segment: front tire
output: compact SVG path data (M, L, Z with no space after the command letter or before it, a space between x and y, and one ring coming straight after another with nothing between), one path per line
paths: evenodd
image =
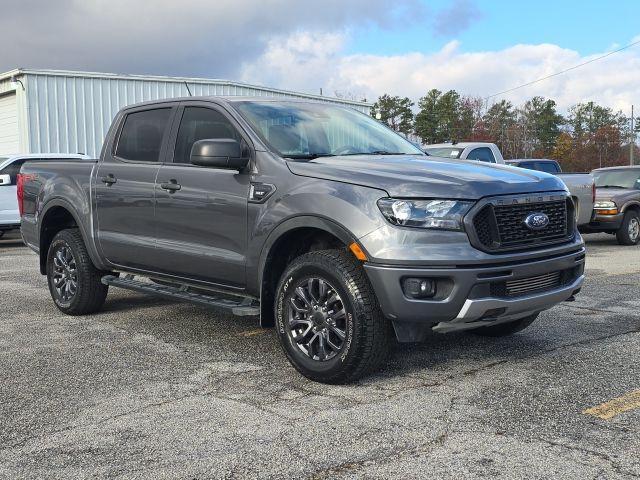
M67 315L80 315L92 313L101 309L105 301L109 286L102 284L101 279L105 273L95 268L91 260L81 235L78 229L69 229L60 231L56 234L49 248L47 258L47 276L50 293L57 308Z
M296 258L284 272L277 287L275 310L277 332L282 347L291 364L305 377L318 382L334 384L351 382L376 369L387 358L392 331L390 323L383 316L372 288L361 265L351 254L341 250L326 250L308 253Z
M640 216L638 212L633 210L628 210L625 214L620 228L616 233L616 237L619 244L624 245L637 245L640 241Z
M508 336L523 330L532 324L537 318L539 314L537 313L524 318L510 322L491 326L482 327L472 330L472 333L480 336L495 337L501 337Z

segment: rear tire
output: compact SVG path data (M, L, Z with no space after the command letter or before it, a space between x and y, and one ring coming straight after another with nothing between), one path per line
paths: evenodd
M361 264L348 252L341 250L323 250L305 254L295 259L287 268L281 277L276 292L275 316L278 337L285 354L294 367L305 377L318 382L334 384L351 382L378 368L388 355L390 342L393 334L390 322L385 319L380 309L375 295Z
M628 210L625 214L620 228L616 233L616 237L619 244L624 245L637 245L640 241L640 216L638 212L633 210Z
M537 313L527 317L511 322L500 324L493 326L482 327L472 330L471 332L479 336L498 337L508 336L523 330L532 324L537 318L539 314Z
M101 309L105 301L109 286L103 285L100 278L107 273L96 269L91 260L79 230L74 228L60 231L55 236L49 248L47 256L47 276L50 293L55 304L59 310L66 314L73 315L80 315L92 313Z

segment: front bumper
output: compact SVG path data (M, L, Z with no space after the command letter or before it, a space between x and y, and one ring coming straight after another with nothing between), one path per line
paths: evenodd
M570 298L579 291L584 280L585 247L580 247L570 252L533 260L502 263L491 265L466 265L443 268L392 266L365 264L365 268L378 299L381 308L386 317L392 319L399 341L422 341L430 331L447 332L465 330L511 321L542 311ZM566 281L550 289L532 292L517 296L497 295L495 286L507 282L549 274L554 272L572 272ZM434 299L422 300L411 299L404 295L401 284L405 277L422 277L436 279L438 287Z
M620 213L613 215L606 215L598 214L596 210L591 222L580 227L580 232L596 232L617 231L621 226L624 217L624 213Z

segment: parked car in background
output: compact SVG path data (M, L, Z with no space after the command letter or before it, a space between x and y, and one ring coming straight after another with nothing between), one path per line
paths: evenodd
M20 227L20 216L18 208L17 193L17 176L23 163L27 160L45 160L69 158L89 158L85 156L77 154L17 154L13 155L0 157L0 238L6 232Z
M446 158L473 160L484 162L493 163L504 164L504 160L500 150L494 143L482 142L461 142L457 143L445 143L428 145L422 149L429 155Z
M205 97L153 102L126 107L117 114L107 135L101 158L90 162L62 160L47 164L26 162L20 174L24 183L20 196L23 240L40 255L40 272L47 275L52 300L63 313L78 315L97 311L103 306L109 285L204 304L237 315L260 315L262 326L273 326L288 359L299 372L314 380L330 383L350 382L383 363L393 335L401 342L419 342L429 334L468 331L495 337L509 335L528 327L541 312L578 294L584 279L585 247L574 222L574 206L563 183L552 175L501 166L431 157L367 115L334 104L278 99Z
M640 241L640 166L627 166L625 167L613 167L597 169L592 172L595 178L596 192L594 210L595 214L592 222L580 228L584 233L596 232L604 232L614 234L621 245L637 245Z
M533 170L546 172L557 176L565 183L576 205L577 219L577 224L581 226L591 222L594 212L595 193L596 195L595 183L593 175L589 173L563 173L560 165L556 160L548 159L511 159L504 162L508 165Z
M505 164L553 174L560 178L566 185L576 206L575 211L578 225L584 225L590 222L593 214L593 204L595 197L594 177L587 173L562 173L560 166L555 160L540 159L510 160L505 161L499 148L494 143L482 142L460 142L458 143L447 143L428 145L422 149L429 155L447 158L453 158L478 161L490 163Z

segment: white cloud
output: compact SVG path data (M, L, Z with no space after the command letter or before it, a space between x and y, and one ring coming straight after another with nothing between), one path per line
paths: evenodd
M124 73L151 73L155 74L235 78L242 62L250 61L262 54L270 39L282 35L286 36L305 29L342 31L353 26L373 26L383 29L400 27L424 19L425 11L420 0L398 0L390 6L388 0L325 0L321 1L278 0L58 0L14 0L3 5L0 17L0 31L11 47L0 49L0 71L21 67L90 70Z
M241 80L250 83L259 83L272 86L285 86L289 89L317 94L322 86L326 93L332 95L331 87L336 83L335 77L339 75L338 67L341 61L340 53L344 48L346 37L345 33L323 32L298 32L288 37L276 37L268 42L266 50L257 61L244 64L240 74Z
M272 40L264 53L256 61L245 64L242 75L244 80L300 90L317 92L321 85L329 95L335 90L354 93L372 99L384 93L407 96L416 100L433 87L443 90L454 89L465 94L485 97L577 65L601 55L605 52L583 57L576 51L551 44L517 45L501 50L469 53L462 51L462 46L456 41L449 42L440 50L431 54L413 53L387 56L359 54L346 56L343 52L349 38L342 34L298 32L286 38ZM505 98L519 104L536 94L555 99L562 111L574 103L592 100L617 109L628 110L632 102L640 105L640 45L558 76L492 99Z

